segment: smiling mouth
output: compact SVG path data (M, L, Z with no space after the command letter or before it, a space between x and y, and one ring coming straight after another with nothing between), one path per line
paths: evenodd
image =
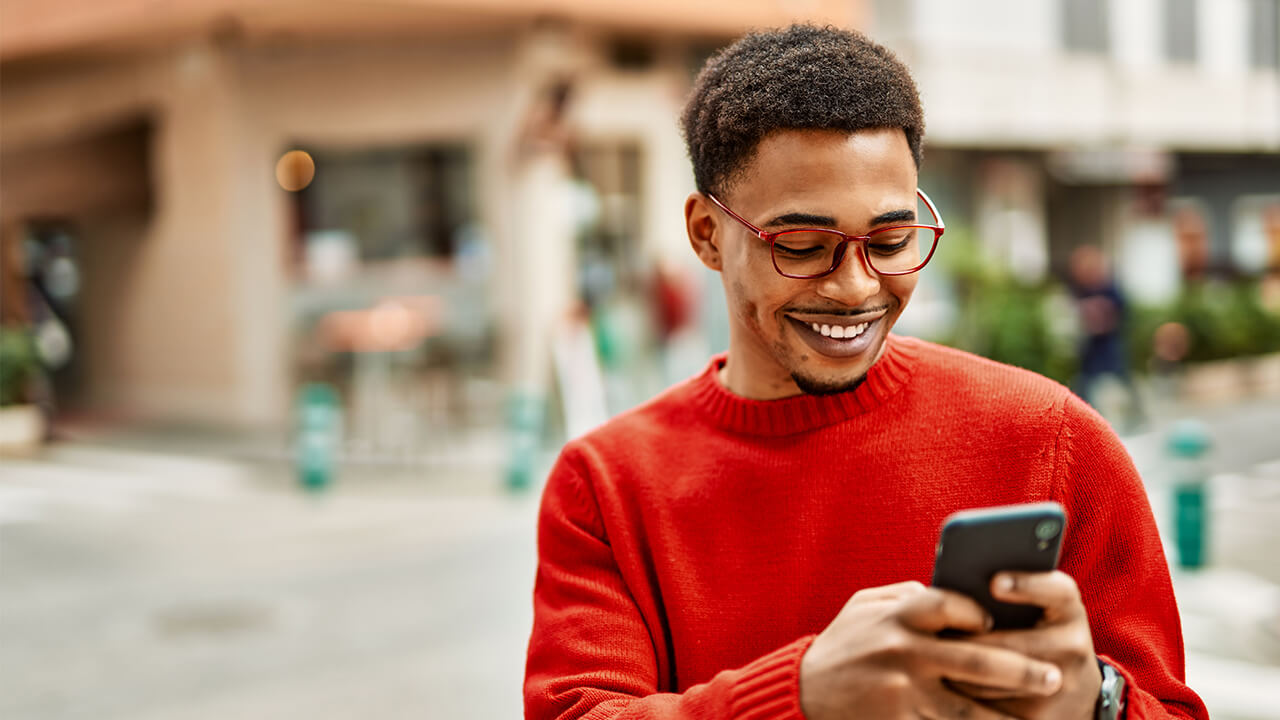
M788 314L787 319L796 330L798 337L810 348L823 356L836 359L848 359L861 355L871 349L878 334L881 319L885 317L885 313L878 311L856 313L857 320L851 317L847 321L837 314L814 314L804 319Z

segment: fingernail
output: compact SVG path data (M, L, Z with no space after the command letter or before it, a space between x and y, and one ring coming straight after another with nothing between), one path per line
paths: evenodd
M994 621L993 617L989 615L984 618L984 631L989 631L993 629L994 625Z
M1045 673L1044 679L1046 687L1052 690L1056 690L1060 686L1061 680L1061 672L1055 667L1050 667Z
M1008 592L1012 590L1014 583L1012 578L1006 575L1000 575L996 581L996 589L1001 592Z

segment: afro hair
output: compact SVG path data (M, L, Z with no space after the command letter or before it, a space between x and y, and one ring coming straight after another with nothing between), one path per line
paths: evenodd
M885 127L902 127L917 168L922 160L923 112L916 86L906 66L889 50L855 31L795 24L788 28L748 34L711 57L698 75L680 118L699 192L724 192L738 170L752 157L759 142L773 131L788 129L824 129L849 131Z

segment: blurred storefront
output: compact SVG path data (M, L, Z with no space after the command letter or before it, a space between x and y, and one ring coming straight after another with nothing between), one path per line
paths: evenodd
M61 414L279 430L288 426L294 392L301 383L318 380L336 385L345 401L352 441L371 451L395 452L449 428L499 423L510 388L550 382L550 341L577 302L616 309L646 303L650 275L661 262L692 268L678 210L692 183L675 119L693 72L712 49L751 26L784 24L800 17L858 26L860 4L827 0L798 7L769 3L453 2L422 0L387 5L347 2L209 2L173 3L55 1L6 3L0 23L0 151L4 224L25 248L54 232L73 245L81 284L74 323L65 324L75 348L74 377L56 391Z
M75 293L25 292L21 310L6 299L6 322L45 323L68 347L50 390L65 415L282 430L288 427L295 391L305 381L326 381L341 391L352 442L374 454L451 441L450 429L500 425L512 390L555 391L551 344L589 315L612 411L643 398L724 343L718 288L688 250L679 209L692 183L676 118L693 73L711 50L747 29L804 19L864 28L902 54L917 76L929 120L923 185L948 219L943 252L968 253L1031 281L1061 276L1076 245L1103 246L1134 296L1159 300L1177 292L1190 263L1211 272L1258 274L1280 262L1280 0L881 1L596 3L584 0L371 3L219 0L158 5L140 0L47 0L0 5L0 213L7 245L26 249L22 281L35 288L51 267L75 269ZM941 269L926 276L901 329L938 338L959 327L953 279ZM689 297L702 310L696 342L643 369L619 364L688 339Z
M1029 3L1012 0L875 0L870 7L869 31L901 54L915 72L928 116L928 146L921 181L947 215L948 237L940 250L944 264L967 266L976 263L1030 288L1065 282L1073 249L1090 244L1103 250L1124 292L1139 306L1168 307L1201 281L1262 284L1267 273L1280 277L1273 217L1280 217L1280 0L1063 0ZM904 326L925 335L954 340L953 279L936 274L924 279ZM1072 314L1049 298L1049 313Z

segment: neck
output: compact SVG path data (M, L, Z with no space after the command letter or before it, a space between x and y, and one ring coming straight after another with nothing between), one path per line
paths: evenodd
M718 370L717 377L720 385L735 395L743 398L755 400L772 400L804 394L790 375L779 367L775 373L769 373L769 378L750 371L750 363L743 361L743 353L735 350L731 342L725 365ZM773 365L771 358L766 361Z

